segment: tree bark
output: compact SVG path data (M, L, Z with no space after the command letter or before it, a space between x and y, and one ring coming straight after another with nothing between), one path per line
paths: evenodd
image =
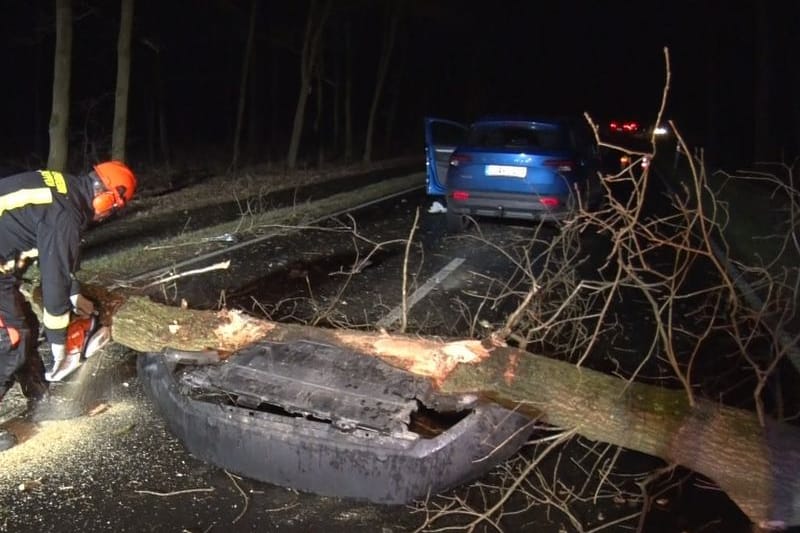
M348 162L352 160L354 143L353 136L353 120L352 107L353 85L353 66L351 28L351 24L348 18L345 23L344 77L344 93L343 97L344 103L344 159Z
M102 308L113 315L112 335L116 342L141 352L157 352L167 347L189 350L215 349L226 355L256 340L289 341L303 339L344 347L380 359L393 366L427 378L443 393L474 393L490 401L522 411L555 426L577 430L582 436L662 458L700 473L717 483L754 523L800 525L800 429L771 420L762 428L754 413L699 399L692 407L683 391L627 381L595 371L505 346L493 346L476 340L446 341L362 331L336 330L270 322L231 311L200 311L168 307L140 297L125 299L104 295Z
M342 76L341 72L342 64L341 58L343 53L339 52L334 54L332 60L332 75L331 102L332 108L331 113L332 117L331 150L334 156L337 157L341 155L341 110L342 108L340 99L342 93L341 88Z
M167 96L162 69L162 57L160 51L157 51L155 59L155 79L157 94L157 111L158 137L160 150L163 161L168 170L171 168L171 155L170 142L168 134L167 111Z
M366 163L371 162L373 145L374 127L378 106L383 90L384 85L392 55L400 14L400 5L395 3L391 3L386 7L389 11L387 19L388 21L388 31L384 33L384 37L381 55L378 67L375 88L369 114L365 138L365 144L362 161Z
M323 131L322 124L324 115L323 110L324 101L323 97L324 79L324 72L325 70L323 62L324 58L318 62L316 69L316 101L315 116L313 125L313 129L317 142L317 167L321 169L324 165L325 153L325 137Z
M321 51L321 38L330 8L330 0L324 0L317 16L316 2L312 0L306 27L300 67L301 74L300 79L300 86L287 158L287 165L288 169L294 169L296 165L308 97L311 91L311 85L312 77L318 57Z
M251 0L251 6L248 27L248 33L243 58L240 80L239 95L234 134L231 166L231 170L235 171L238 167L239 161L242 127L243 128L245 106L247 94L247 84L251 62L252 51L254 46L255 24L258 4L256 0Z
M118 37L117 60L117 72L115 96L115 104L113 124L111 157L115 160L125 161L127 123L128 113L128 100L130 81L131 47L134 4L134 0L121 0L121 9L120 28Z
M148 145L151 156L151 163L155 162L154 155L157 143L164 164L169 170L170 164L170 153L167 134L166 109L166 92L163 81L161 55L162 48L160 44L150 39L142 39L141 42L153 51L153 61L152 74L153 86L152 105L150 105L150 127Z
M70 84L71 76L72 24L71 0L56 0L56 43L55 48L52 105L49 126L49 138L50 142L47 165L48 169L62 171L66 170L68 159L68 139Z
M755 2L755 66L754 133L754 162L776 161L773 133L773 119L771 111L772 69L772 57L771 42L774 37L771 32L769 17L770 17L770 7L767 3Z

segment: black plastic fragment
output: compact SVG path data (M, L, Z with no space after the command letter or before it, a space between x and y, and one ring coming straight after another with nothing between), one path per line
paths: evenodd
M530 419L495 405L475 405L465 416L432 438L424 438L409 428L409 417L417 407L417 400L430 394L428 382L376 359L331 346L307 342L281 343L262 342L232 356L226 363L186 367L169 363L160 353L145 354L138 359L139 374L147 392L173 432L194 455L220 467L254 479L325 495L356 498L381 503L408 503L477 478L517 451L527 438Z

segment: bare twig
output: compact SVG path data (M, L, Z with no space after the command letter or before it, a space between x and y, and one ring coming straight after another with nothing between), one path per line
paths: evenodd
M406 244L404 256L402 275L402 287L401 292L402 304L401 321L400 332L405 333L407 326L408 316L407 318L408 308L407 298L408 266L409 255L414 234L416 230L419 219L419 207L417 207L414 220Z
M147 490L135 490L134 492L138 494L143 494L156 496L163 497L169 497L179 495L189 494L194 493L201 493L214 492L215 488L198 488L194 489L190 489L168 492L159 492Z
M157 285L162 285L178 279L211 271L227 269L230 267L230 259L207 267L192 270L177 274L171 275L165 278L157 280L146 285L145 288Z
M243 507L240 513L233 519L232 524L237 523L247 511L249 504L249 498L239 485L236 480L242 478L232 475L229 471L225 470L226 475L228 476L233 484L241 495L244 501Z

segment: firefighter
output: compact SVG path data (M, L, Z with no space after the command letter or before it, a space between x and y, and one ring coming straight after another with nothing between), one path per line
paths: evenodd
M47 376L56 374L65 356L65 338L71 310L81 315L94 312L94 304L80 294L80 286L74 275L79 266L79 247L82 233L90 223L103 220L128 203L135 193L136 179L131 169L119 161L108 161L96 165L88 174L72 175L46 170L24 172L0 179L0 401L17 380L23 394L28 399L29 411L49 399ZM20 290L21 275L31 260L37 260L41 277L44 331L53 356L53 366L48 374L37 348L40 323ZM16 444L14 435L0 428L0 451Z

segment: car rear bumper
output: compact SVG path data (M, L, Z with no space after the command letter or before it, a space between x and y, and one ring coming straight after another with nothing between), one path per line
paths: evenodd
M568 196L548 196L548 198L557 198L559 202L557 206L549 206L541 204L541 195L508 193L484 192L476 192L470 191L468 200L457 200L449 195L447 199L447 208L449 213L458 215L481 216L530 220L553 219L561 219L570 212L570 200Z
M448 212L458 215L480 216L529 220L556 220L564 218L577 206L574 198L569 194L549 194L511 193L503 192L466 190L469 195L469 199L454 199L452 194L448 194L447 199ZM593 209L599 205L602 199L602 192L599 182L595 179L591 179L581 185L582 203L585 208ZM550 206L541 202L542 198L558 199L558 205Z

